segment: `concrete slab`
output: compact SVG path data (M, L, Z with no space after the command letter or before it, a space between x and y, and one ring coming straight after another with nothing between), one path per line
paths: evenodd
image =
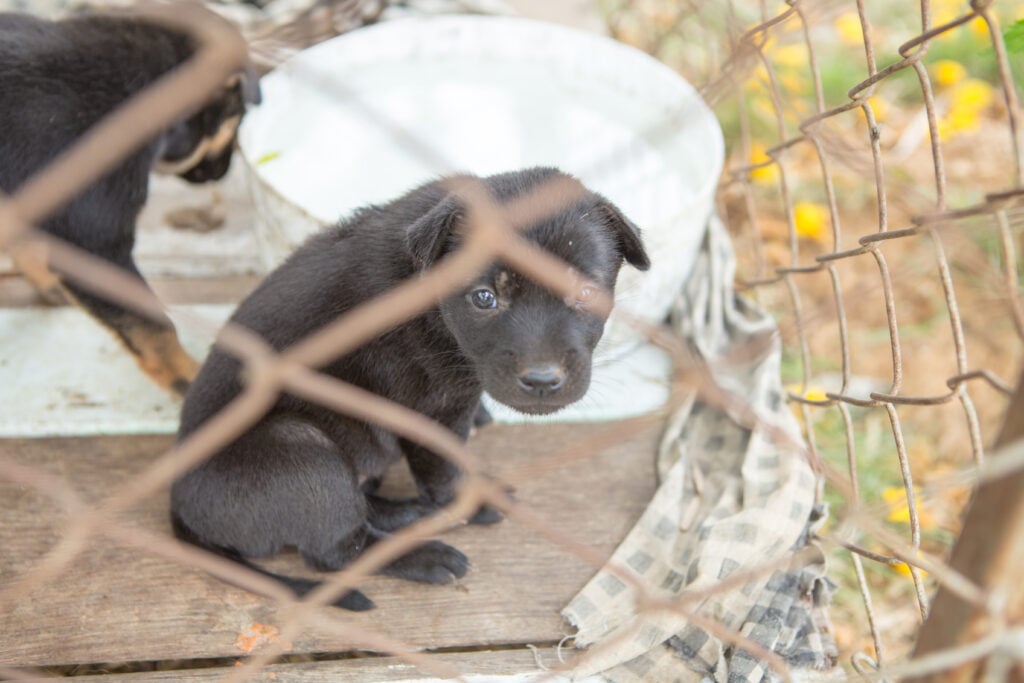
M0 437L74 436L79 435L169 433L176 431L180 404L151 383L112 335L78 308L30 307L0 310L0 403L4 408L0 417ZM177 320L184 347L196 357L204 357L214 335L180 324L182 308L171 308L171 316ZM188 312L206 318L214 331L234 308L229 305L202 305L187 307Z
M0 438L113 434L162 434L176 432L180 403L153 385L112 335L78 308L25 307L0 309L0 406L5 406L0 417ZM554 415L538 418L519 415L508 408L489 402L496 421L503 423L544 422L586 422L627 418L655 411L668 399L668 358L654 347L641 347L632 353L595 369L590 392L579 403ZM204 358L217 331L234 307L227 304L196 304L169 307L185 347L195 358ZM206 322L201 328L192 323L197 318Z

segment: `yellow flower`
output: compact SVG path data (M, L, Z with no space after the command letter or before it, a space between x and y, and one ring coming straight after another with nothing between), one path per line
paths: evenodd
M966 68L961 64L955 61L947 59L943 59L935 62L931 67L932 76L935 82L942 88L949 88L964 80L967 73Z
M976 39L983 40L987 40L990 38L990 34L987 22L982 17L977 17L968 24L971 33Z
M767 96L756 95L751 97L749 101L751 113L768 121L774 121L776 116L776 108L773 100Z
M893 570L897 573L908 578L911 577L911 571L910 566L905 563L901 562L895 565L890 565ZM925 570L918 568L918 570L922 578L926 578L929 574Z
M812 385L801 391L801 385L797 384L789 384L786 388L790 393L802 396L803 399L814 401L825 401L829 400L826 394L826 389Z
M803 397L808 400L817 401L827 401L828 398L824 389L819 387L811 386L804 392Z
M826 237L826 224L829 218L827 209L823 205L811 202L801 201L793 206L795 227L798 237L823 242Z
M853 12L848 12L838 16L834 22L834 27L841 42L847 45L861 45L863 42L862 28L858 14Z
M886 100L877 95L869 97L867 101L871 108L877 122L881 122L885 120L889 110L889 106Z
M943 25L952 21L966 13L970 10L969 4L967 0L934 0L932 4L932 27ZM948 33L940 35L940 38L950 35Z
M805 399L811 401L823 402L829 400L824 389L816 386L808 386L801 392L801 384L789 384L785 387L791 395L800 396ZM805 425L804 418L804 413L808 406L795 401L790 403L790 409L792 414L801 425Z
M744 90L749 93L765 89L770 82L768 73L764 65L759 62L753 70L750 77L744 82Z
M772 60L780 66L790 68L799 68L807 66L809 62L805 46L801 44L790 44L775 48L769 54Z
M779 172L775 162L749 171L750 179L760 184L769 184L775 182L778 178ZM760 143L756 142L751 145L749 163L752 165L760 164L771 161L770 157L767 155L765 146Z
M788 92L794 94L799 94L803 89L803 80L793 73L784 73L778 78L783 88Z
M887 487L882 493L882 497L889 507L889 512L886 518L889 521L910 524L910 511L904 487ZM930 527L935 525L935 521L932 515L926 509L921 506L919 491L915 485L914 489L915 507L919 523L923 527Z
M969 108L979 111L991 105L994 99L993 85L979 79L969 78L960 82L952 92L952 108L961 107Z
M980 127L980 118L977 111L969 107L954 107L948 113L944 120L952 132L975 131Z
M938 128L940 139L946 139L957 133L968 131L976 131L980 126L982 112L991 105L995 97L993 87L989 84L978 79L965 79L959 83L950 91L948 112L938 121Z
M867 99L867 103L870 107L874 116L875 121L878 123L884 122L890 109L888 102L878 95L873 95ZM866 116L862 108L857 109L860 119L866 121Z

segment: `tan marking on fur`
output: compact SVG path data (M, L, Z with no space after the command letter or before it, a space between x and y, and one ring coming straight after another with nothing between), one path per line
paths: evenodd
M181 386L189 384L198 372L199 364L184 351L173 328L155 329L138 327L128 318L123 325L113 325L95 316L72 292L65 288L59 276L48 268L49 250L45 242L28 242L14 250L12 256L16 268L40 293L43 298L54 304L71 303L86 311L92 317L115 333L115 337L135 358L139 366L154 382L173 395L182 396Z
M206 156L216 156L223 152L225 148L230 145L239 126L241 121L241 115L235 115L224 120L213 137L208 138L208 142Z
M49 248L44 242L29 242L23 246L16 248L12 255L15 267L33 286L37 290L41 297L51 304L56 305L65 303L68 297L60 279L49 267Z
M155 163L153 168L156 172L167 175L179 175L192 169L207 157L214 157L222 153L227 146L231 144L234 136L240 124L241 116L237 115L225 119L213 136L204 137L188 157L174 161L159 160Z
M69 300L88 313L95 320L113 333L115 338L135 359L139 367L156 384L173 396L181 397L198 372L199 364L184 351L173 328L156 329L139 327L140 320L124 316L117 322L105 320L96 315L70 292L66 291Z
M506 311L511 305L512 297L516 286L512 276L509 272L504 270L498 272L495 277L495 291L498 301L498 311Z
M134 355L139 366L154 382L174 395L182 395L184 386L192 382L200 366L182 347L174 329L156 330L129 325L118 329L128 350Z
M163 175L179 175L190 170L198 164L205 156L205 145L206 139L204 138L188 157L174 161L159 160L154 164L153 169L156 172Z

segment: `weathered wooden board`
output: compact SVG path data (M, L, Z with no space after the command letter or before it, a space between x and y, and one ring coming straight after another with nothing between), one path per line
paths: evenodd
M145 661L241 656L257 626L281 628L283 619L272 601L229 586L203 573L99 538L50 586L22 596L15 608L0 616L0 665L56 665L74 663ZM507 521L492 527L462 527L443 536L469 555L474 566L459 586L423 586L381 577L363 586L379 607L372 612L355 614L325 607L332 615L423 649L557 642L567 631L559 612L595 569L523 526ZM654 488L653 455L661 425L653 420L631 439L602 446L592 457L519 484L516 497L554 528L608 556L642 511ZM65 477L87 500L98 500L133 473L147 467L172 442L168 436L0 441L0 452ZM48 499L28 488L0 481L0 585L5 585L32 568L61 536L64 513ZM519 470L614 425L493 426L482 431L471 443L498 475ZM309 629L291 643L290 653L337 652L352 649L352 643L330 633ZM152 498L129 516L131 522L149 530L168 532L166 493ZM298 558L284 558L292 569L299 569Z
M202 304L235 304L252 291L258 283L260 278L254 275L238 275L234 276L199 278L185 280L178 278L149 278L148 282L164 305L204 303ZM4 308L36 306L45 305L43 300L32 286L20 275L0 275L0 307Z
M428 672L398 657L370 657L345 660L274 664L263 668L252 680L291 683L379 683L437 678ZM489 683L524 681L534 672L539 675L545 670L541 667L553 668L559 665L558 653L552 648L529 649L521 647L513 650L433 654L427 655L432 662L453 668L473 682L473 677L486 676ZM84 676L72 676L70 680L88 681L96 683L157 683L183 681L198 683L221 680L226 672L224 667L184 670L180 669L123 674L104 674ZM509 675L512 671L519 675Z

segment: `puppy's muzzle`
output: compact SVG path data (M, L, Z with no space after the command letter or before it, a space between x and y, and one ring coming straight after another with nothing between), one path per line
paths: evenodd
M186 176L197 169L201 169L205 163L215 162L225 158L230 159L230 154L242 116L236 115L224 120L214 134L202 138L191 152L183 158L171 160L163 159L157 161L154 165L154 170L158 173L166 175L178 175L194 182L202 182L219 179L227 169L227 163L217 164L224 167L219 177L215 173L203 172L201 179L192 180Z
M530 396L539 398L549 396L563 387L566 379L566 370L562 366L554 364L542 364L525 368L517 374L516 383L521 390Z

